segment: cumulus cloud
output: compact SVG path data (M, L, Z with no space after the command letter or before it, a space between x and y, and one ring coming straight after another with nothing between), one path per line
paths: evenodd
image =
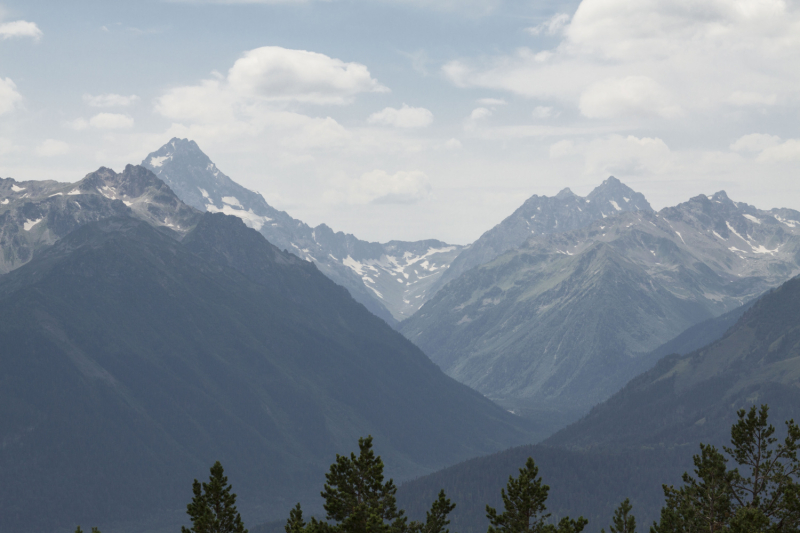
M743 136L730 145L730 150L738 152L760 152L765 149L778 145L780 142L780 137L773 135L756 133Z
M44 157L52 157L62 155L69 153L70 149L69 145L65 142L52 139L48 139L37 146L36 151L37 155Z
M345 104L350 102L356 94L368 92L389 92L387 88L374 79L365 65L352 62L348 63L319 53L302 50L295 50L272 46L266 46L246 52L243 57L236 61L228 73L227 82L230 89L238 93L272 100L295 101L319 104Z
M527 28L526 31L532 35L539 35L543 33L550 35L554 35L560 32L570 21L570 16L565 13L557 13L547 21L534 27Z
M492 111L484 107L475 108L471 113L469 118L474 121L475 120L479 120L484 119L489 117L493 114Z
M692 111L709 111L728 105L747 107L800 101L800 24L800 6L781 0L714 0L710 2L676 2L672 0L650 0L635 2L624 0L583 0L570 20L563 28L563 37L557 46L549 50L517 49L515 53L454 60L443 66L443 73L457 86L509 91L526 97L554 99L577 108L590 117L607 118L611 116L676 118ZM536 31L546 32L546 25Z
M776 163L781 162L791 162L800 161L800 139L790 139L779 144L765 148L758 156L757 159L762 162Z
M113 113L99 113L92 117L88 122L89 125L95 128L102 129L128 129L133 127L135 121L131 117L126 115Z
M17 107L22 102L22 97L18 91L14 82L8 78L0 78L0 116L11 111Z
M492 98L482 98L477 100L477 103L483 106L493 107L494 106L500 106L507 105L506 101L502 99Z
M432 112L424 108L416 108L403 104L400 109L388 107L379 112L371 114L368 119L368 123L388 125L403 128L418 128L425 127L431 124L433 120L433 116Z
M363 174L356 180L350 183L348 201L355 204L412 204L422 201L431 194L431 186L429 178L423 171L401 171L394 174L390 174L383 170L375 170Z
M669 93L653 79L645 76L629 76L621 79L609 78L591 85L580 95L579 106L580 110L583 115L590 118L607 118L619 116L658 116L670 118L680 115L681 111L679 107L672 103Z
M22 20L4 23L0 23L0 37L4 40L13 38L28 37L38 41L43 35L41 31L35 23Z
M668 168L671 160L671 150L661 138L639 138L632 136L611 135L606 137L593 140L588 144L586 154L586 171L590 174L610 174L621 176L643 175L662 172Z
M140 99L137 95L131 95L127 96L116 94L107 94L97 95L83 94L83 101L88 105L92 107L98 107L102 108L113 107L126 107L131 105Z

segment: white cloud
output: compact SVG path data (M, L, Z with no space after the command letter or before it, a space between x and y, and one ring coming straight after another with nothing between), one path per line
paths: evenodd
M482 98L477 100L480 105L489 107L496 106L500 106L507 105L506 101L502 99L492 98Z
M450 139L443 144L444 148L451 150L458 150L462 148L462 144L458 139L452 138Z
M554 159L563 157L574 154L576 151L575 143L571 140L566 139L557 142L551 145L549 149L549 154L550 158Z
M552 117L554 114L554 109L549 106L538 106L533 109L532 115L534 119L544 119Z
M317 104L345 104L351 102L356 94L369 92L389 92L387 88L371 77L366 65L352 62L348 63L319 53L302 50L295 50L272 46L267 46L248 51L243 57L236 61L228 73L227 86L236 93L270 100L303 102Z
M777 95L773 94L766 95L754 92L736 91L728 97L727 102L732 105L739 106L771 106L777 104Z
M606 137L593 140L588 145L586 153L586 173L591 174L626 176L663 173L669 166L671 161L671 151L664 141L659 138L639 138L632 136L611 135Z
M62 155L69 153L70 149L69 145L65 142L52 139L47 139L36 148L36 153L42 157L52 157Z
M133 127L134 123L134 119L126 115L113 113L99 113L92 117L88 122L90 126L100 129L128 129Z
M420 171L400 172L390 174L382 170L375 170L362 174L360 178L350 183L347 201L354 204L412 204L423 200L430 195L431 189L430 181L426 174Z
M22 97L18 91L14 82L8 78L0 78L0 116L11 111L16 108L18 104L22 101Z
M433 116L432 112L424 108L416 108L403 104L400 109L388 107L379 112L371 114L368 119L368 123L388 125L403 128L418 128L425 127L431 124L433 120Z
M580 109L591 117L677 117L680 109L687 116L698 117L690 113L713 111L727 105L746 106L774 105L778 102L800 103L800 5L782 0L713 0L706 2L663 0L583 0L565 29L560 44L549 50L518 49L513 53L451 61L443 66L443 73L457 86L504 90L527 97L552 99Z
M0 36L3 40L13 38L24 37L28 37L38 41L43 35L41 31L35 23L21 20L4 23L0 23Z
M543 33L550 35L554 35L560 32L570 21L570 16L565 13L557 13L547 21L534 27L527 28L526 31L532 35L539 35Z
M758 155L757 160L763 162L775 163L778 162L791 162L800 161L800 139L789 139L780 144L766 148Z
M755 133L743 136L730 145L730 150L738 152L760 152L763 150L780 144L780 137L772 135Z
M608 118L620 116L660 116L666 118L676 117L681 114L680 108L672 103L671 98L667 91L654 80L645 76L630 76L620 79L606 79L589 86L580 97L579 106L581 113L585 116L591 118Z
M484 107L475 108L471 113L469 118L474 121L474 120L478 120L490 117L493 114L492 111Z
M108 107L127 107L140 99L137 95L131 95L127 96L116 94L107 94L97 95L83 94L83 101L88 105L92 107L99 107L103 108Z

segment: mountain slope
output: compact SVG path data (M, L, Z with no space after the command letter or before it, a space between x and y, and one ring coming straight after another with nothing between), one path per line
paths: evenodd
M611 176L584 198L576 195L568 187L552 197L534 195L502 222L484 234L457 257L446 272L437 281L432 291L437 291L447 283L471 269L491 261L505 252L518 247L525 243L533 235L542 235L565 232L585 227L594 221L620 212L631 211L653 211L643 195L634 191Z
M415 517L424 516L424 509L442 486L457 505L451 527L465 533L485 531L484 504L499 505L499 491L530 455L536 460L545 483L552 486L547 508L557 516L582 514L591 520L586 531L597 532L608 524L617 504L629 496L638 524L645 525L656 519L663 502L662 484L678 484L682 472L692 470L691 458L701 442L720 446L729 444L731 425L735 422L737 409L765 403L770 404L770 420L781 432L783 420L800 418L800 278L794 278L756 301L724 336L688 355L666 357L652 369L639 376L581 420L538 445L515 448L486 457L473 459L401 485L397 498Z
M173 138L170 142L148 155L142 164L163 180L188 204L202 211L219 212L239 217L249 226L259 231L272 243L316 264L325 275L349 290L353 297L377 315L394 325L415 312L432 295L430 288L463 248L434 240L411 242L394 241L384 244L362 241L352 235L334 231L324 224L313 228L268 205L262 196L238 184L219 170L194 141Z
M32 261L0 278L0 414L0 498L4 503L0 531L73 531L76 523L109 524L132 520L132 531L146 519L165 526L170 511L182 522L193 477L203 478L213 461L221 459L240 496L246 521L283 518L298 499L314 505L326 469L336 454L352 449L358 436L372 434L392 476L403 479L476 455L530 440L528 425L441 373L424 354L306 262L276 248L233 216L205 214L181 242L139 220L121 216L82 226L36 256Z
M639 376L604 403L596 407L582 420L563 430L548 440L551 445L576 448L679 446L700 441L718 443L726 441L731 423L735 420L735 407L765 403L771 406L770 414L776 427L784 420L800 416L800 278L794 278L758 300L722 338L703 348L683 356L674 355L663 359L651 370Z
M701 196L656 214L645 210L617 214L572 232L532 236L525 245L463 275L446 286L415 315L402 324L401 331L424 350L447 373L507 407L544 421L550 416L554 428L570 423L623 386L627 381L656 362L657 358L642 356L697 323L736 308L800 271L800 230L791 220L800 220L800 212L781 222L770 213L730 201L723 192L711 197Z
M101 168L74 184L51 181L30 181L18 183L11 178L0 181L0 275L27 263L36 251L49 246L81 225L113 216L131 214L153 225L184 234L195 225L200 214L182 203L164 183L142 167L128 165L120 175L107 168Z

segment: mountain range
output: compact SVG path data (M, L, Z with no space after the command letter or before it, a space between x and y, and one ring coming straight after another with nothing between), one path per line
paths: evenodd
M392 476L400 480L429 472L458 460L530 441L532 426L443 374L420 350L353 299L312 264L274 246L238 218L221 214L201 213L177 201L168 217L147 207L139 213L134 199L157 189L156 202L170 198L169 188L143 167L129 167L120 175L103 168L66 193L52 199L81 204L81 212L95 201L119 211L99 221L87 221L51 245L36 251L31 260L0 278L0 440L3 452L0 458L0 531L73 531L76 523L92 523L122 531L127 520L135 531L148 519L175 526L191 496L191 479L204 477L215 460L221 460L242 495L240 506L249 522L280 518L299 499L313 506L324 472L336 454L354 448L359 436L372 434ZM59 213L50 200L29 205ZM49 218L43 232L53 227Z
M608 398L634 376L654 365L659 358L646 355L690 326L733 310L800 272L800 213L786 209L766 211L730 200L723 191L711 196L698 196L682 204L655 212L644 208L603 217L579 229L558 233L533 233L522 246L509 250L490 262L469 270L440 289L416 314L402 323L401 331L427 353L444 371L504 406L557 429L585 414L592 406Z
M375 314L393 325L413 314L432 294L431 289L463 247L434 240L412 242L392 241L385 244L363 241L350 234L335 232L324 223L313 228L268 204L261 195L240 185L221 172L193 140L174 138L158 150L149 154L141 163L169 186L187 204L201 211L220 212L240 217L249 226L260 232L272 243L316 264L325 275L349 290L352 296Z
M588 532L597 532L609 523L613 512L622 500L630 497L637 522L643 529L656 518L663 503L662 484L680 485L680 474L693 468L691 456L699 452L698 444L729 445L737 410L765 404L770 405L770 422L777 428L780 439L785 433L783 421L800 418L800 277L796 277L747 305L747 309L721 337L685 355L675 354L662 358L654 368L636 377L609 399L593 408L588 415L538 445L518 447L486 457L473 459L402 485L397 497L413 518L424 517L425 507L442 487L457 505L452 517L452 529L468 533L484 532L488 524L484 514L484 504L501 505L499 494L509 475L515 475L528 456L534 457L545 483L553 487L547 505L555 517L582 515L590 519ZM684 345L716 328L719 324L708 322L676 344Z

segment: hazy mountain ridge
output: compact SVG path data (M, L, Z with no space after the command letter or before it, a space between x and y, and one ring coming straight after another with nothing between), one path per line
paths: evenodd
M645 210L624 213L594 221L587 227L569 232L530 236L526 244L466 273L440 290L418 313L402 324L401 330L450 375L471 386L510 409L532 409L537 417L547 417L548 409L555 413L556 425L588 411L591 406L610 396L630 379L656 362L654 357L641 357L692 325L738 307L800 271L800 213L787 210L761 211L749 205L731 202L723 192L710 197L700 196L657 213Z
M515 474L529 455L535 459L545 483L552 487L547 509L557 516L581 514L591 519L587 531L596 532L607 525L614 510L622 499L630 498L638 524L644 526L656 519L663 502L662 484L678 484L682 472L692 470L691 456L699 451L698 444L729 445L731 425L735 422L737 409L769 403L771 421L781 435L785 433L782 421L800 418L800 278L794 278L758 299L721 337L687 355L667 356L650 370L637 377L579 421L537 445L510 449L490 456L473 459L400 486L399 499L414 518L424 516L425 507L442 486L458 505L452 516L452 527L459 531L478 533L487 527L482 506L499 504L499 493L509 475Z
M355 298L369 309L392 324L413 314L431 294L431 287L447 268L463 247L432 240L412 242L394 241L384 244L363 241L350 234L334 232L325 223L313 228L283 212L269 206L262 196L238 184L221 172L193 141L174 138L158 150L148 155L142 163L170 186L185 202L202 211L217 212L239 216L249 226L259 231L272 243L316 264L324 274L348 289Z
M523 245L533 235L541 235L566 232L586 226L594 221L624 211L653 211L643 194L634 191L612 176L607 179L584 198L574 194L568 187L552 197L534 195L502 222L486 232L459 255L453 262L449 270L437 281L434 290L438 291L442 286L471 269L491 261L505 252Z
M214 460L222 459L236 486L249 521L283 517L298 499L314 506L324 471L335 455L353 447L358 436L374 434L392 476L404 479L458 460L530 440L529 424L513 417L466 387L446 377L422 352L355 301L311 264L279 250L236 218L206 213L181 242L130 216L110 218L80 227L18 269L0 278L0 336L5 344L0 354L0 440L3 444L0 493L5 509L0 530L73 531L76 520L104 523L144 519L156 513L185 508L192 477L202 477Z
M169 188L143 167L128 165L121 174L102 167L76 183L61 183L53 181L35 181L17 182L10 178L0 181L0 274L10 271L28 262L35 252L49 246L81 225L113 216L133 214L151 224L184 234L196 224L199 214L179 200Z

